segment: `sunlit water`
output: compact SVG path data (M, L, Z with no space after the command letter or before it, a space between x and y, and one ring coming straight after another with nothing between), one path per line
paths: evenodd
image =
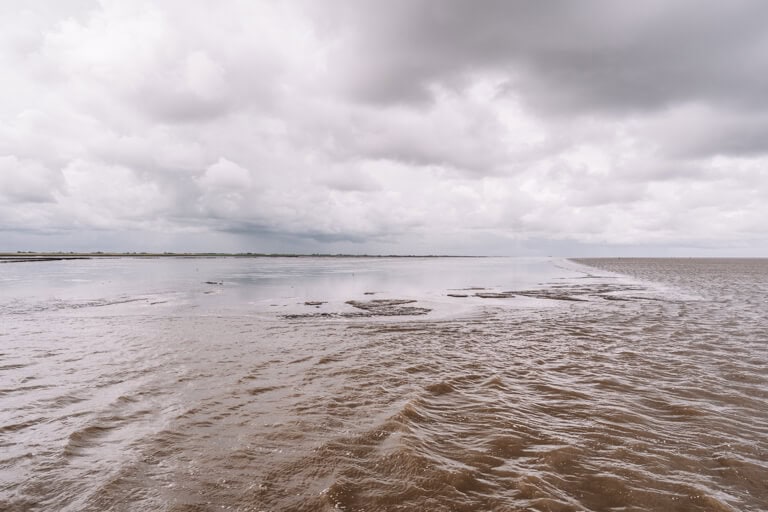
M108 259L0 264L0 510L185 511L241 510L756 511L768 511L768 260L567 260L482 258L276 258L222 259Z

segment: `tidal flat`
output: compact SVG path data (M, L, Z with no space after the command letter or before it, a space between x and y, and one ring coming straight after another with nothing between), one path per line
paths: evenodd
M169 511L272 510L725 511L768 510L768 339L768 260L487 258L176 258L113 257L0 266L0 510L165 510Z

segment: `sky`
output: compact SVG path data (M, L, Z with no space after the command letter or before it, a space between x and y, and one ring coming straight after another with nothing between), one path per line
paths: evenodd
M164 251L603 256L768 256L768 4L762 0L530 1L387 0L222 1L3 0L0 13L0 251Z

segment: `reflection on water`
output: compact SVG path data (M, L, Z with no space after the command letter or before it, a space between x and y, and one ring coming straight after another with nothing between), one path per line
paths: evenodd
M443 303L444 307L455 308L457 301L446 301L446 294L466 288L493 289L500 287L524 288L555 277L572 275L573 271L557 267L544 259L502 258L302 258L214 258L100 259L77 261L3 264L0 273L0 305L5 311L26 313L35 310L67 309L135 302L134 308L118 313L146 313L139 308L146 305L163 305L164 309L179 307L181 311L197 308L207 312L261 314L307 312L304 302L321 302L322 310L344 309L345 301L384 298L415 298Z
M765 332L768 325L768 262L764 260L601 260L581 262L508 259L335 259L102 260L0 264L0 510L463 510L616 511L623 510L724 511L768 509L768 376ZM388 300L430 311L422 315L386 315L359 305Z

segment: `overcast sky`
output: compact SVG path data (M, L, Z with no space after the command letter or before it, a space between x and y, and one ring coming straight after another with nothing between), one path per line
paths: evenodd
M768 255L768 2L732 0L559 1L335 0L279 1L175 1L3 0L0 13L0 250L52 250L203 251L609 255Z

